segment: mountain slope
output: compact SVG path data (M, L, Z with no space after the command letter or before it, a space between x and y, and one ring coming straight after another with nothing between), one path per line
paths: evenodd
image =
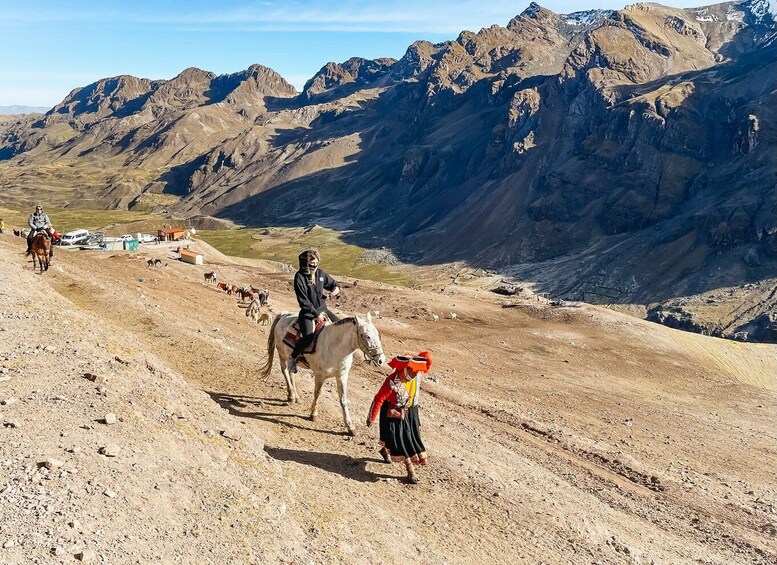
M774 119L777 51L774 14L766 0L750 0L682 10L643 2L618 11L597 10L561 16L534 4L503 27L495 25L440 44L416 41L399 60L354 58L322 67L299 94L273 71L259 66L225 77L190 68L168 82L116 76L75 91L42 119L24 118L0 127L0 185L13 203L30 200L25 188L35 184L43 199L86 206L125 207L167 205L180 215L210 214L255 224L319 224L354 230L352 237L365 244L386 240L409 260L427 262L466 259L485 267L506 267L560 296L597 300L648 303L769 278L776 272L777 205Z

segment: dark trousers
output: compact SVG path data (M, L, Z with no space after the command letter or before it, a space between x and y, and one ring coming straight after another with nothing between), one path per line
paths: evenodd
M302 336L296 344L292 353L292 358L296 360L299 355L311 344L314 338L315 319L304 318L300 313L299 320L300 329ZM326 308L324 311L332 322L336 322L341 319L332 313Z

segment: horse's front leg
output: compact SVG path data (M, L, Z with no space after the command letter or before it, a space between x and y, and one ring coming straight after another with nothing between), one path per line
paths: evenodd
M300 399L295 387L294 377L288 370L285 359L278 350L278 355L280 367L282 373L286 382L287 390L287 403L299 403Z
M347 397L348 370L344 370L336 379L338 393L343 415L343 419L349 435L354 436L356 431L351 419L349 411L349 403Z
M319 376L319 374L315 373L315 388L312 403L310 409L310 418L313 422L317 421L318 417L317 403L320 395L325 378L324 376Z

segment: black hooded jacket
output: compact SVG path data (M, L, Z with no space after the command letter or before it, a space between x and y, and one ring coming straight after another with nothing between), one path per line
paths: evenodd
M318 267L313 273L313 282L305 271L308 270L307 264L303 264L303 258L300 254L300 268L295 275L294 282L295 294L301 309L300 316L309 319L314 319L319 315L327 311L326 303L323 294L323 290L332 291L337 287L337 282L327 273Z

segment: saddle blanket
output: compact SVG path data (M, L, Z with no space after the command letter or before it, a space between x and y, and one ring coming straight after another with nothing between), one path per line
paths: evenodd
M293 349L302 336L299 325L299 320L296 320L289 328L283 339L284 344ZM318 338L323 327L329 324L329 321L324 321L317 324L314 330L314 336L311 344L301 353L306 354L314 354L316 349Z

